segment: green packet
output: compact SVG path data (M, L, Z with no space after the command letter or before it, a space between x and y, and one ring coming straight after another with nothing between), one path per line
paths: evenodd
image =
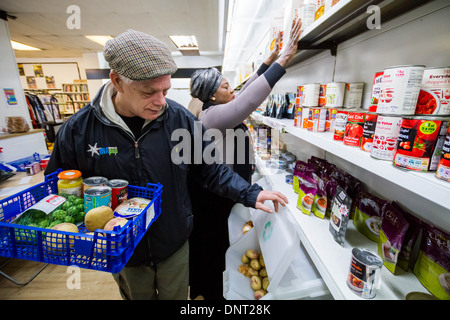
M357 195L354 201L353 210L353 223L357 230L371 240L378 243L380 235L381 226L382 220L382 210L383 206L387 203L387 201L379 198L364 190L360 190Z
M427 289L438 298L442 300L450 300L450 236L442 231L430 225L424 224L423 229L423 234L419 253L413 272L424 286Z
M299 183L298 196L297 208L303 213L307 215L310 215L315 196L317 192L317 180L313 177L312 173L297 173Z

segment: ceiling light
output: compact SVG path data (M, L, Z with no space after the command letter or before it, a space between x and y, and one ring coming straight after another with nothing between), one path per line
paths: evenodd
M178 49L183 50L198 50L198 44L197 40L195 36L169 36L169 37Z
M86 35L85 37L90 40L95 42L103 46L105 46L106 42L109 40L113 39L114 38L110 36L94 35Z
M41 50L41 49L27 45L14 41L11 40L11 44L13 49L15 50L28 51L36 51Z

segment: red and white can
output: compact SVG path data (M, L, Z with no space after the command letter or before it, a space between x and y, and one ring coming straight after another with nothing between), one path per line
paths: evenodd
M128 194L128 181L121 179L112 179L114 180L109 180L106 184L106 186L110 187L112 189L111 194L111 207L113 210L120 204L124 201L127 200Z
M303 102L303 106L312 107L318 107L319 103L320 84L318 83L314 83L310 84L305 84L303 87L303 91L304 97Z
M382 82L382 88L377 108L377 113L381 114L402 115L414 115L422 82L425 66L417 65L410 65L408 66L398 66L385 69Z
M375 73L372 90L370 103L369 108L369 112L377 112L377 107L382 88L382 84L384 72L380 71Z
M345 145L360 147L361 138L362 138L365 113L364 111L356 110L349 110L348 115L346 127L343 141Z
M362 105L362 99L364 87L364 83L362 82L356 82L354 83L346 83L345 89L344 107L347 108L360 108Z
M334 83L331 83L327 84L326 97L326 107L336 108L344 106L345 90L346 83L344 82L338 82Z
M378 114L370 112L368 112L365 116L363 130L363 134L361 139L361 143L360 147L362 151L371 152L377 122Z
M336 116L336 118L334 128L334 140L341 141L343 141L346 127L347 124L348 114L349 111L344 109L338 109Z
M400 130L402 123L402 117L398 117L382 115L377 116L377 122L376 126L372 145L371 156L377 159L384 160L393 160L397 147L398 138Z
M441 115L446 116L450 115L450 67L439 67L437 68L429 68L425 69L415 112L416 115Z

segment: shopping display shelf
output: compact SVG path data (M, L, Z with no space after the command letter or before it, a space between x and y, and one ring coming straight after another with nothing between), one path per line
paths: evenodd
M450 206L450 183L436 178L433 172L428 173L408 171L400 169L394 166L391 161L385 161L376 159L370 156L370 152L365 152L356 147L344 145L342 141L337 141L333 139L333 133L329 132L313 132L300 128L294 126L294 121L286 119L276 119L262 116L257 113L253 113L252 118L278 130L283 130L301 139L364 169L370 169L370 173L374 174L395 184L419 196L430 200L442 208L442 212L446 212Z
M362 299L351 291L346 283L349 271L351 256L351 250L355 247L368 249L376 253L378 252L377 244L364 236L354 227L352 221L349 220L345 244L341 246L335 242L329 230L329 219L320 219L312 214L309 216L302 213L297 207L298 195L294 192L293 187L285 182L286 173L276 174L272 172L270 168L266 166L266 161L257 158L257 169L268 181L273 189L281 192L287 197L289 202L287 206L294 220L302 243L333 297L338 300L355 300ZM399 271L398 275L393 275L387 268L382 267L380 285L375 300L404 300L407 294L411 292L428 292L412 272Z

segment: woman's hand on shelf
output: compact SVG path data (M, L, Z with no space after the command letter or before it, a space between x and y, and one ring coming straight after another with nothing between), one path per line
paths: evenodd
M283 67L284 67L292 60L296 53L298 48L298 43L302 32L301 27L302 27L302 23L301 19L295 19L293 22L291 30L289 42L287 43L283 52L279 59L278 57L277 63L278 63Z
M275 212L278 212L280 203L283 207L284 206L288 203L288 200L286 196L280 192L276 191L268 191L262 190L259 194L256 201L255 208L269 213L273 213L273 210L268 206L263 203L268 200L273 201Z

